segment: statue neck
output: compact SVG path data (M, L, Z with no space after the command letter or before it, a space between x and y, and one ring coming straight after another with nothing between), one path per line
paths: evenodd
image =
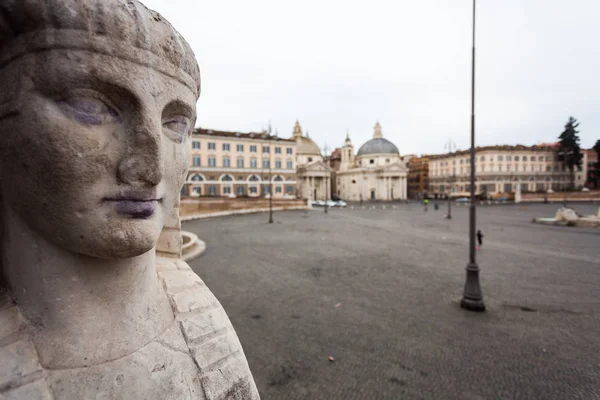
M30 229L19 216L8 207L4 207L2 218L3 232L3 275L10 292L30 326L30 332L42 364L45 368L72 368L99 364L132 353L149 342L165 330L174 319L168 300L157 279L154 250L133 258L112 260L100 259L70 252L56 246Z

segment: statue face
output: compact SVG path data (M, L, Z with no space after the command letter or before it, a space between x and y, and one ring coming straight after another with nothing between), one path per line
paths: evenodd
M0 122L0 171L2 191L5 201L30 227L44 238L69 251L104 258L120 258L137 256L154 248L166 217L178 198L188 165L188 138L195 121L195 95L186 85L151 68L120 59L77 50L54 50L25 56L19 63L20 89L14 110Z

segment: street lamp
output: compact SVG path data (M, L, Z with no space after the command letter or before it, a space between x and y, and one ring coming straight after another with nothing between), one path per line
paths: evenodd
M475 40L476 0L473 0L472 45L472 76L471 93L472 97L471 112L471 138L470 163L471 167L470 176L470 187L469 226L469 262L466 268L466 280L461 304L461 308L472 311L485 311L485 307L481 290L479 276L479 268L476 262L475 243L476 220L475 191Z
M272 169L272 155L271 148L272 140L271 131L271 127L269 124L269 219L268 223L273 223L273 210L272 206L273 194ZM275 137L277 140L277 131Z
M267 133L267 140L269 147L268 158L269 156L268 162L268 166L269 170L268 174L269 184L269 216L268 223L273 224L273 218L272 201L273 195L272 172L272 151L271 153L272 137L271 133L272 131L271 126L269 122ZM277 138L277 133L276 136Z
M452 192L453 184L456 180L455 175L451 175L453 176L449 177L447 182L448 184L448 193L447 197L448 203L448 212L446 218L447 219L452 219L451 212L451 194Z

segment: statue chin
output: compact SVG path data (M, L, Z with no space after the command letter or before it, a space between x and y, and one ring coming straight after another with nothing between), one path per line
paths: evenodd
M133 258L154 250L159 238L162 227L162 221L150 220L119 220L115 221L107 220L101 222L93 218L81 220L75 225L66 223L61 226L53 226L45 223L29 224L30 229L35 231L45 240L58 248L76 254L107 260Z

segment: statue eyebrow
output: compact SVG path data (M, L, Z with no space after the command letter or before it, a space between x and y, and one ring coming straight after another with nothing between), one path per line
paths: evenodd
M163 109L163 117L165 113L171 113L176 112L184 114L187 117L193 119L196 115L195 108L189 105L187 102L180 99L176 99L169 102Z

